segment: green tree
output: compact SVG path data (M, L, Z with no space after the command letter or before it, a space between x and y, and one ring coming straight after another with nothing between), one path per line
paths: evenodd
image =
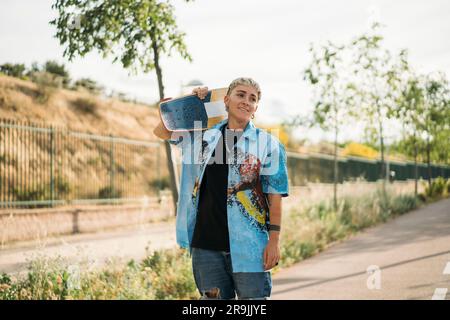
M56 61L50 60L51 61L46 61L43 67L43 71L57 76L61 78L62 80L63 86L66 87L69 85L70 81L70 77L69 72L66 68L64 64L60 64Z
M446 128L442 129L443 130L435 132L434 147L430 155L431 159L437 162L445 164L450 166L450 128ZM449 115L447 111L446 119L450 118L450 113ZM447 104L450 105L450 102Z
M437 138L442 136L442 133L448 133L450 128L450 114L449 110L450 106L449 90L448 81L443 73L439 73L435 75L428 75L425 79L425 85L424 107L421 113L421 126L422 132L426 145L426 158L428 170L428 183L431 188L431 157L432 149L434 149L438 146L448 150L448 144L450 137L447 135L443 137L446 144L442 145L441 141Z
M312 55L312 59L309 65L304 72L304 78L314 89L314 106L313 117L310 124L320 126L322 129L332 131L334 135L334 166L333 170L334 178L334 191L333 196L335 208L337 208L338 161L337 156L339 134L342 127L346 122L348 116L352 114L353 98L354 94L352 93L354 86L346 75L345 71L349 69L344 58L346 47L342 45L337 45L329 41L328 43L318 48L311 46L310 51ZM303 118L303 124L307 122ZM298 123L302 123L301 119Z
M360 97L361 105L360 104L361 115L365 117L367 129L369 131L375 132L379 142L379 147L381 158L381 163L380 178L383 182L383 190L385 190L385 178L386 174L385 159L385 131L386 121L392 114L392 108L394 108L400 94L399 85L402 74L405 70L406 50L401 51L398 55L393 56L389 50L383 48L382 43L383 37L379 31L380 27L380 23L374 23L370 31L357 38L352 44L352 49L355 53L354 68L358 78L356 91Z
M406 79L402 85L402 93L398 100L397 107L394 111L395 116L402 122L404 130L404 139L398 143L399 149L403 152L414 157L415 167L415 175L417 179L417 162L419 158L427 163L428 173L428 184L431 185L431 161L448 163L450 152L449 144L450 134L450 104L448 83L444 74L440 73L436 75L416 76L413 72L409 71ZM425 150L425 155L419 155ZM417 190L417 181L416 182L416 192Z
M6 63L2 65L0 65L0 72L12 77L22 78L24 75L25 69L25 65L23 64L18 64Z
M420 142L420 129L421 127L420 116L424 106L424 90L418 77L412 72L408 72L408 75L401 87L401 94L398 100L397 107L392 110L392 114L402 122L404 139L403 142L403 151L408 154L412 154L414 158L415 195L417 196L418 190L418 164L417 166Z
M39 66L38 62L34 61L31 66L31 67L28 72L28 75L32 75L30 74L41 71L40 67Z
M123 67L130 69L133 73L140 69L144 72L155 71L157 79L160 99L164 98L163 74L160 60L163 55L170 55L173 50L179 53L183 59L191 60L184 41L185 34L179 31L175 19L173 6L167 1L145 0L93 0L89 1L69 0L58 0L51 6L59 12L58 17L50 23L56 26L57 30L56 36L62 45L65 45L64 55L71 60L77 56L83 56L94 50L102 53L104 57L113 56L113 62L120 61ZM170 145L166 140L165 145L169 168L174 205L176 206L178 199L178 179Z

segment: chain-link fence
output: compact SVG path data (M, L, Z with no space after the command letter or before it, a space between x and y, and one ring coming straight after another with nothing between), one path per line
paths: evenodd
M306 185L309 182L333 183L334 179L334 157L329 155L317 154L306 155L291 152L287 152L289 177L291 185L298 186ZM361 180L372 182L379 180L381 176L382 168L380 160L373 160L356 157L338 157L338 182ZM415 167L414 162L399 162L386 160L384 173L387 170L390 179L401 181L411 180L415 178ZM432 164L430 170L432 179L441 176L445 178L450 178L450 166ZM417 173L418 179L428 179L429 171L427 164L423 163L418 163Z

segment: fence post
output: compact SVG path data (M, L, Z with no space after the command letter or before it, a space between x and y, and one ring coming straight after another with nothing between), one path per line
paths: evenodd
M311 181L310 174L311 169L310 167L310 163L311 159L309 155L306 161L306 168L307 166L306 175L306 179L307 183L305 184L307 184Z
M112 134L110 134L110 142L111 140L110 147L110 198L111 198L115 197L114 176L115 172L114 168L115 164L114 153L114 138Z
M161 146L162 145L158 144L157 153L157 170L158 188L158 198L160 198L161 194L162 186L161 175L160 158L160 154Z
M54 202L54 197L55 193L54 186L55 185L54 180L54 168L55 148L54 129L53 125L50 128L50 144L51 148L50 161L50 195L51 207L55 206L54 205L53 200Z

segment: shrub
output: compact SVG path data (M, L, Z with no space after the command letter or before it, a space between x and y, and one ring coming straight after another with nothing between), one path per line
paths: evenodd
M136 263L133 259L123 266L120 261L109 260L106 265L95 269L83 262L75 265L69 265L68 261L59 257L53 258L39 257L31 261L26 275L22 276L18 279L14 279L8 275L4 274L0 275L0 300L19 299L33 300L94 299L195 299L199 297L192 274L192 270L189 255L186 251L178 249L155 251L140 263Z
M170 188L169 177L163 177L161 178L156 178L149 182L149 186L155 190L162 190Z
M36 72L30 75L32 81L36 83L38 87L38 102L42 103L46 103L56 91L56 90L62 86L62 77L46 72Z
M72 190L72 186L70 185L69 181L65 179L62 177L58 176L55 181L55 188L57 193L57 197L59 198L62 196L68 195Z
M70 82L70 78L69 73L64 64L60 64L55 61L50 60L52 61L48 61L44 64L43 71L56 76L60 78L64 87L68 86Z
M78 98L74 101L72 101L72 105L74 106L77 111L80 111L87 114L97 115L97 111L98 107L96 100L91 98Z
M426 194L422 193L419 193L418 196L418 200L422 202L426 202L427 201L427 197Z
M427 185L425 189L425 195L431 198L438 197L443 195L447 188L447 182L443 177L439 177L433 180L432 179L431 185Z
M47 200L51 199L51 183L46 183L44 184L40 184L32 188L14 188L12 191L14 196L17 201L28 201ZM71 185L68 181L61 177L57 177L54 182L54 199L59 199L70 193L72 189Z
M347 156L357 156L367 158L374 159L378 157L378 152L374 149L368 146L353 142L352 142L348 144L347 144L342 152L342 155Z
M24 64L18 64L4 63L6 64L0 65L0 72L9 76L20 78L24 78L25 66Z
M106 186L106 187L101 188L98 193L99 200L100 199L106 199L121 198L122 196L122 190L117 189L110 186Z
M406 212L410 211L418 207L420 203L421 202L419 198L414 197L414 195L401 195L392 199L391 204L392 212L395 214L402 214Z
M49 192L49 188L48 185L39 185L31 189L25 189L17 188L17 187L12 189L12 192L15 197L16 200L19 201L45 200L47 194L48 196Z
M1 273L3 274L0 274L0 300L13 300L17 299L18 292L17 291L17 287L11 276L5 273Z
M156 251L141 262L141 268L150 272L152 280L152 285L156 300L157 299L188 299L197 298L198 295L192 273L192 268L189 254L186 250L176 249L170 250Z
M104 87L100 85L94 80L87 78L82 78L78 80L77 80L74 85L75 89L80 88L80 87L83 88L87 89L88 91L94 94L98 94L104 91Z
M0 276L0 300L51 300L62 299L67 293L67 286L65 282L68 278L67 265L61 257L50 259L43 257L38 257L30 262L26 276L16 279L8 275L4 274Z

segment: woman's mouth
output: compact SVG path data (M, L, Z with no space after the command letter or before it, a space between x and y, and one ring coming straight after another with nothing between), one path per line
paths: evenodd
M249 113L249 111L247 109L239 107L240 110L245 113Z

